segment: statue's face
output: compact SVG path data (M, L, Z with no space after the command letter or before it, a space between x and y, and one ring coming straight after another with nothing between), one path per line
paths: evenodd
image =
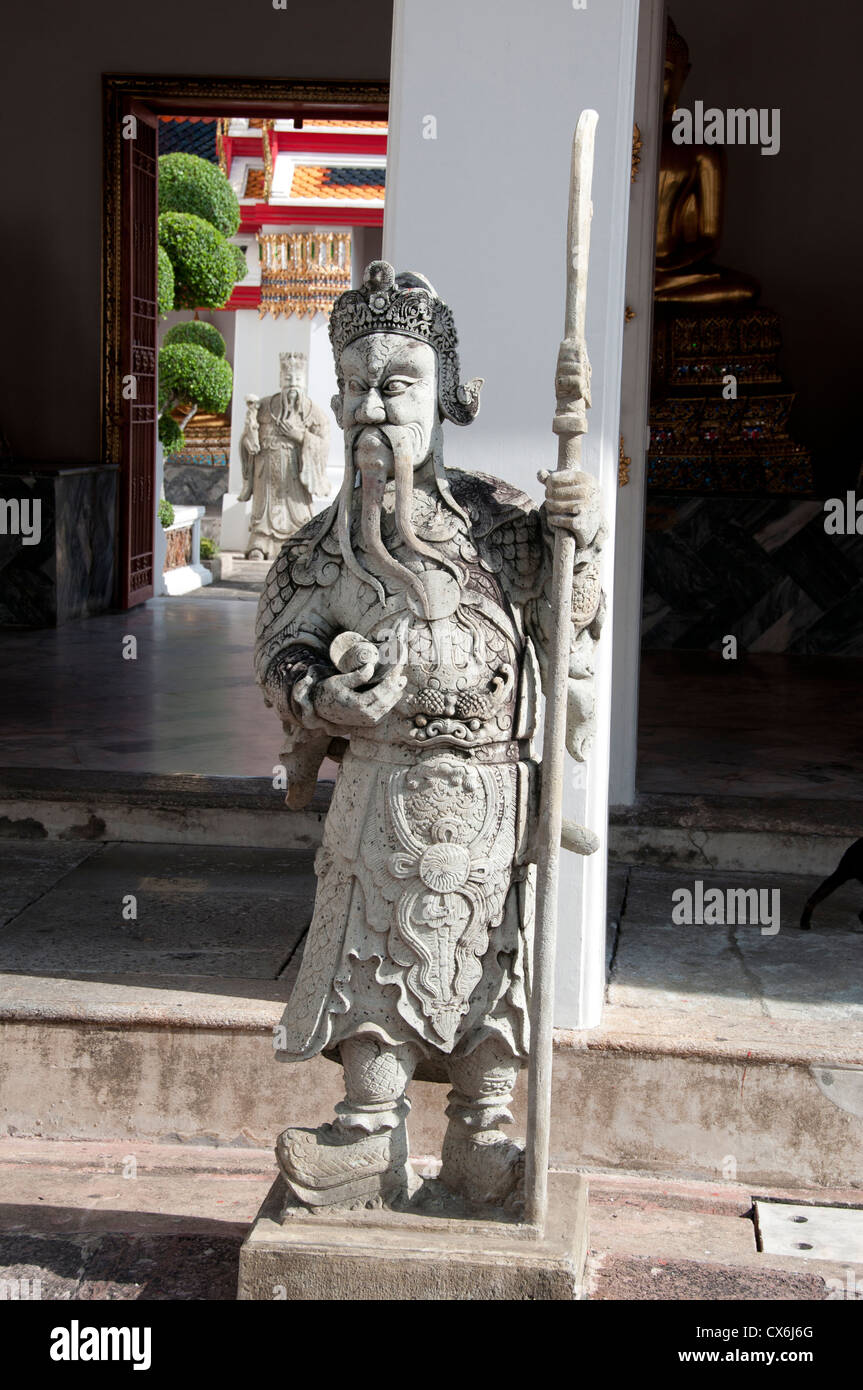
M305 377L304 365L300 362L283 365L280 376L282 390L300 390L304 389Z
M387 432L378 430L380 426L392 426L409 446L414 468L423 463L431 451L433 433L439 422L437 399L437 359L434 349L427 344L392 332L362 337L344 349L339 364L340 395L335 400L339 422L354 447L365 439L366 445L383 441L388 447Z

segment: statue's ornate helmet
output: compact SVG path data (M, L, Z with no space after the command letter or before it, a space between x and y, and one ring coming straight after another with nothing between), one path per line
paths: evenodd
M307 365L307 357L306 353L299 351L286 351L279 354L280 374L293 373L299 370L305 372Z
M482 378L473 379L461 386L456 331L452 311L438 296L426 277L412 272L397 273L386 261L374 261L366 269L362 288L343 292L335 302L330 319L329 331L341 390L340 356L349 344L362 337L379 333L400 334L430 344L438 357L438 399L441 413L455 424L468 425L478 413Z

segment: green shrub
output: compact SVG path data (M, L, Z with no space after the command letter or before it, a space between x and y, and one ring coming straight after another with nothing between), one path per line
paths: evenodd
M173 267L170 258L164 248L160 245L157 252L158 276L158 313L161 318L173 309L174 305L175 284Z
M181 451L185 445L185 438L183 430L177 421L169 414L164 414L159 417L158 424L158 433L159 439L163 446L165 456Z
M181 343L194 343L204 348L217 357L224 358L226 350L225 339L214 325L198 320L190 320L176 324L164 335L163 346Z
M209 222L226 237L235 235L240 223L240 210L238 200L227 178L215 164L192 154L177 152L159 157L159 212L170 211L193 214Z
M200 555L201 559L213 559L217 553L217 546L214 540L210 537L202 536L200 540Z
M248 273L249 268L244 249L236 244L232 243L231 248L234 254L236 262L236 282L242 281Z
M233 248L216 228L202 218L190 213L170 211L159 216L159 241L171 260L175 279L175 308L221 308L229 298L237 275L237 264Z
M159 407L164 411L172 399L196 405L206 411L216 413L225 412L231 399L233 382L231 367L224 358L217 358L205 348L193 343L180 343L164 346L159 355Z
M165 499L161 499L158 504L157 513L158 519L164 529L174 524L175 514L173 505Z

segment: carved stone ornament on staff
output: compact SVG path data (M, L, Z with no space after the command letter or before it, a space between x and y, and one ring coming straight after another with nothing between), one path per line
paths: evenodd
M301 317L319 312L329 315L337 297L351 286L351 233L314 233L272 233L258 235L261 258L261 297L259 315L271 314L276 318L295 314Z

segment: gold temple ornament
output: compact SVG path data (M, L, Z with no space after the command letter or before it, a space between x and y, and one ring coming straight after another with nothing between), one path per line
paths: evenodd
M618 487L623 487L629 484L630 478L631 457L625 454L625 445L622 433L619 440L618 482Z
M641 160L641 152L643 145L643 141L638 123L633 123L631 166L631 183L636 182Z
M261 131L263 160L264 164L264 186L263 201L268 202L271 194L274 172L274 167L270 137L274 124L273 119L266 119L262 121Z
M261 296L259 318L268 313L274 317L296 315L300 317L321 312L328 316L338 295L351 286L351 233L311 232L307 233L271 233L258 235L261 260Z

